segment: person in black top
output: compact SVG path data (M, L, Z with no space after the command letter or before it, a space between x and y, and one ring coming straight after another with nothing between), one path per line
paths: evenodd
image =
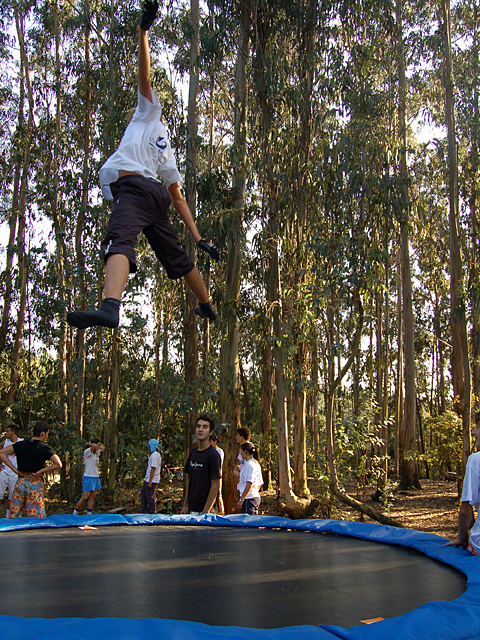
M26 517L45 518L44 491L42 476L46 473L50 473L61 469L62 464L58 456L45 444L49 431L49 425L41 420L34 425L32 438L17 442L4 448L0 452L0 460L19 476L12 499L11 518L19 517L24 509ZM9 455L17 455L17 469L13 466L8 458ZM52 464L46 464L49 460Z
M220 457L210 442L210 436L215 426L213 419L206 414L200 414L196 419L195 433L198 440L198 446L191 450L183 471L187 476L184 501L181 513L203 513L216 512L216 506L218 497L221 474L221 461Z

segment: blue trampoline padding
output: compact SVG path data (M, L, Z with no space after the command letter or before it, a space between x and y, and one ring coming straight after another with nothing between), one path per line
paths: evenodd
M476 640L480 638L480 556L475 557L467 551L445 546L446 540L442 537L417 531L372 524L330 520L296 520L267 516L251 516L240 514L227 516L205 515L156 515L135 514L131 515L97 515L89 516L57 515L42 519L30 518L0 519L0 532L40 528L125 525L129 526L176 525L197 525L299 530L349 536L412 548L453 567L467 576L467 591L453 602L430 602L406 614L372 624L345 629L338 626L304 626L262 630L236 627L215 627L197 623L159 619L144 619L140 620L108 618L88 619L81 618L41 619L27 619L0 615L0 640L39 640L61 637L71 640L90 640L92 636L101 635L104 640L143 640L150 635L155 635L163 640L305 640L401 640ZM391 597L395 597L394 585Z

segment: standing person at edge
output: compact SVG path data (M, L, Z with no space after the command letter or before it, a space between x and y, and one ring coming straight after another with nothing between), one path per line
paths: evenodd
M219 455L221 460L221 472L223 476L224 451L218 445L218 438L216 434L212 433L210 437L210 442L211 444ZM218 504L219 508L218 511L219 515L225 515L225 511L222 493L222 478L220 478L219 485Z
M200 414L196 419L195 432L198 442L198 446L191 450L183 471L187 476L184 501L181 514L191 513L196 514L202 513L217 512L217 503L221 474L221 458L210 442L210 437L214 430L215 426L213 419L206 414Z
M460 509L458 519L458 536L452 541L445 546L451 546L462 547L469 550L473 555L480 555L480 517L475 521L473 506L478 512L480 500L480 411L475 414L475 425L472 431L477 452L470 455L468 459L464 478ZM474 523L470 533L468 532L473 522Z
M0 501L3 500L6 488L8 488L8 492L6 518L10 518L10 507L15 485L17 481L17 474L14 472L3 463L0 475ZM3 443L2 448L6 447L13 444L18 441L22 441L24 438L18 438L19 426L12 424L6 427L5 439ZM8 457L15 468L17 467L16 455L13 455Z
M193 237L198 247L205 251L215 260L220 259L217 249L201 237L180 188L182 180L177 168L175 158L168 140L166 128L160 120L162 110L157 97L151 87L150 76L150 51L147 31L155 20L158 8L158 0L145 0L139 28L138 80L138 104L117 151L105 162L100 171L100 181L104 197L114 201L112 214L108 224L107 234L101 245L102 255L106 265L105 275L104 298L99 309L91 311L74 311L67 314L67 323L80 329L95 326L118 327L120 302L130 272L135 273L137 269L134 249L139 233L143 232L170 279L184 278L186 283L200 303L195 311L199 316L213 321L218 317L210 303L206 287L200 274L179 243L168 216L168 210L171 202ZM159 183L158 176L164 180L168 190Z
M148 460L146 475L141 490L141 498L140 513L145 513L156 514L156 489L160 480L161 462L161 456L158 450L159 446L159 441L156 439L151 439L148 443L151 455Z
M11 518L20 517L24 508L26 517L32 517L45 518L44 489L42 477L44 473L50 473L61 469L62 464L59 458L45 443L48 437L49 425L41 420L34 425L32 438L16 442L0 451L0 460L16 473L19 477L15 486L11 507ZM17 458L18 470L13 466L8 457L15 454ZM46 465L49 460L52 464Z
M237 490L239 490L239 482L240 474L242 469L245 464L245 461L242 456L241 451L241 447L243 444L248 443L250 444L251 432L249 428L245 427L241 427L236 430L235 440L237 444L241 446L238 454L238 459L239 463L235 466L234 470L234 474L237 479Z
M73 511L73 515L77 515L82 506L87 502L87 515L93 515L93 507L97 490L102 488L100 483L98 466L101 453L105 452L105 447L98 438L92 438L90 442L86 443L83 456L85 468L83 478L83 494Z
M245 443L241 445L240 452L245 463L241 470L239 484L240 498L236 506L241 507L241 512L250 515L258 515L261 500L259 491L263 483L263 479L259 462L259 455L258 450L252 443Z

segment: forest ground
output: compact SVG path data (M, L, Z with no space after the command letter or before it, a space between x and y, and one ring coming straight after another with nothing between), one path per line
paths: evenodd
M458 509L457 486L456 482L424 479L421 482L422 490L398 491L393 493L389 504L384 509L380 503L372 501L373 487L366 487L363 493L368 504L377 510L381 509L384 513L405 527L436 534L450 539L456 535ZM309 486L312 496L319 499L320 505L312 517L371 522L370 519L332 498L321 483L310 479ZM100 491L94 509L94 513L107 513L113 510L125 513L132 513L138 511L139 506L140 486L123 487L116 489L113 501L104 492ZM169 480L163 480L157 492L157 509L159 513L180 513L182 498L182 481L172 475ZM72 507L64 500L59 499L49 490L46 501L47 515L71 513ZM267 515L279 515L275 489L262 492L261 513ZM350 495L358 499L362 499L357 490L356 484L352 483L344 488ZM0 517L5 517L5 500L0 508Z

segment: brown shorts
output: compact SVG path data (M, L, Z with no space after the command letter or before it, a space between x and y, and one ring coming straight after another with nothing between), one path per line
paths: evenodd
M111 254L123 254L130 260L130 272L134 274L137 270L134 248L139 234L142 231L170 279L178 279L189 273L195 266L180 245L168 216L168 211L171 201L168 191L156 181L134 175L127 175L110 184L114 198L113 211L108 223L107 234L101 244L102 257L106 263Z

